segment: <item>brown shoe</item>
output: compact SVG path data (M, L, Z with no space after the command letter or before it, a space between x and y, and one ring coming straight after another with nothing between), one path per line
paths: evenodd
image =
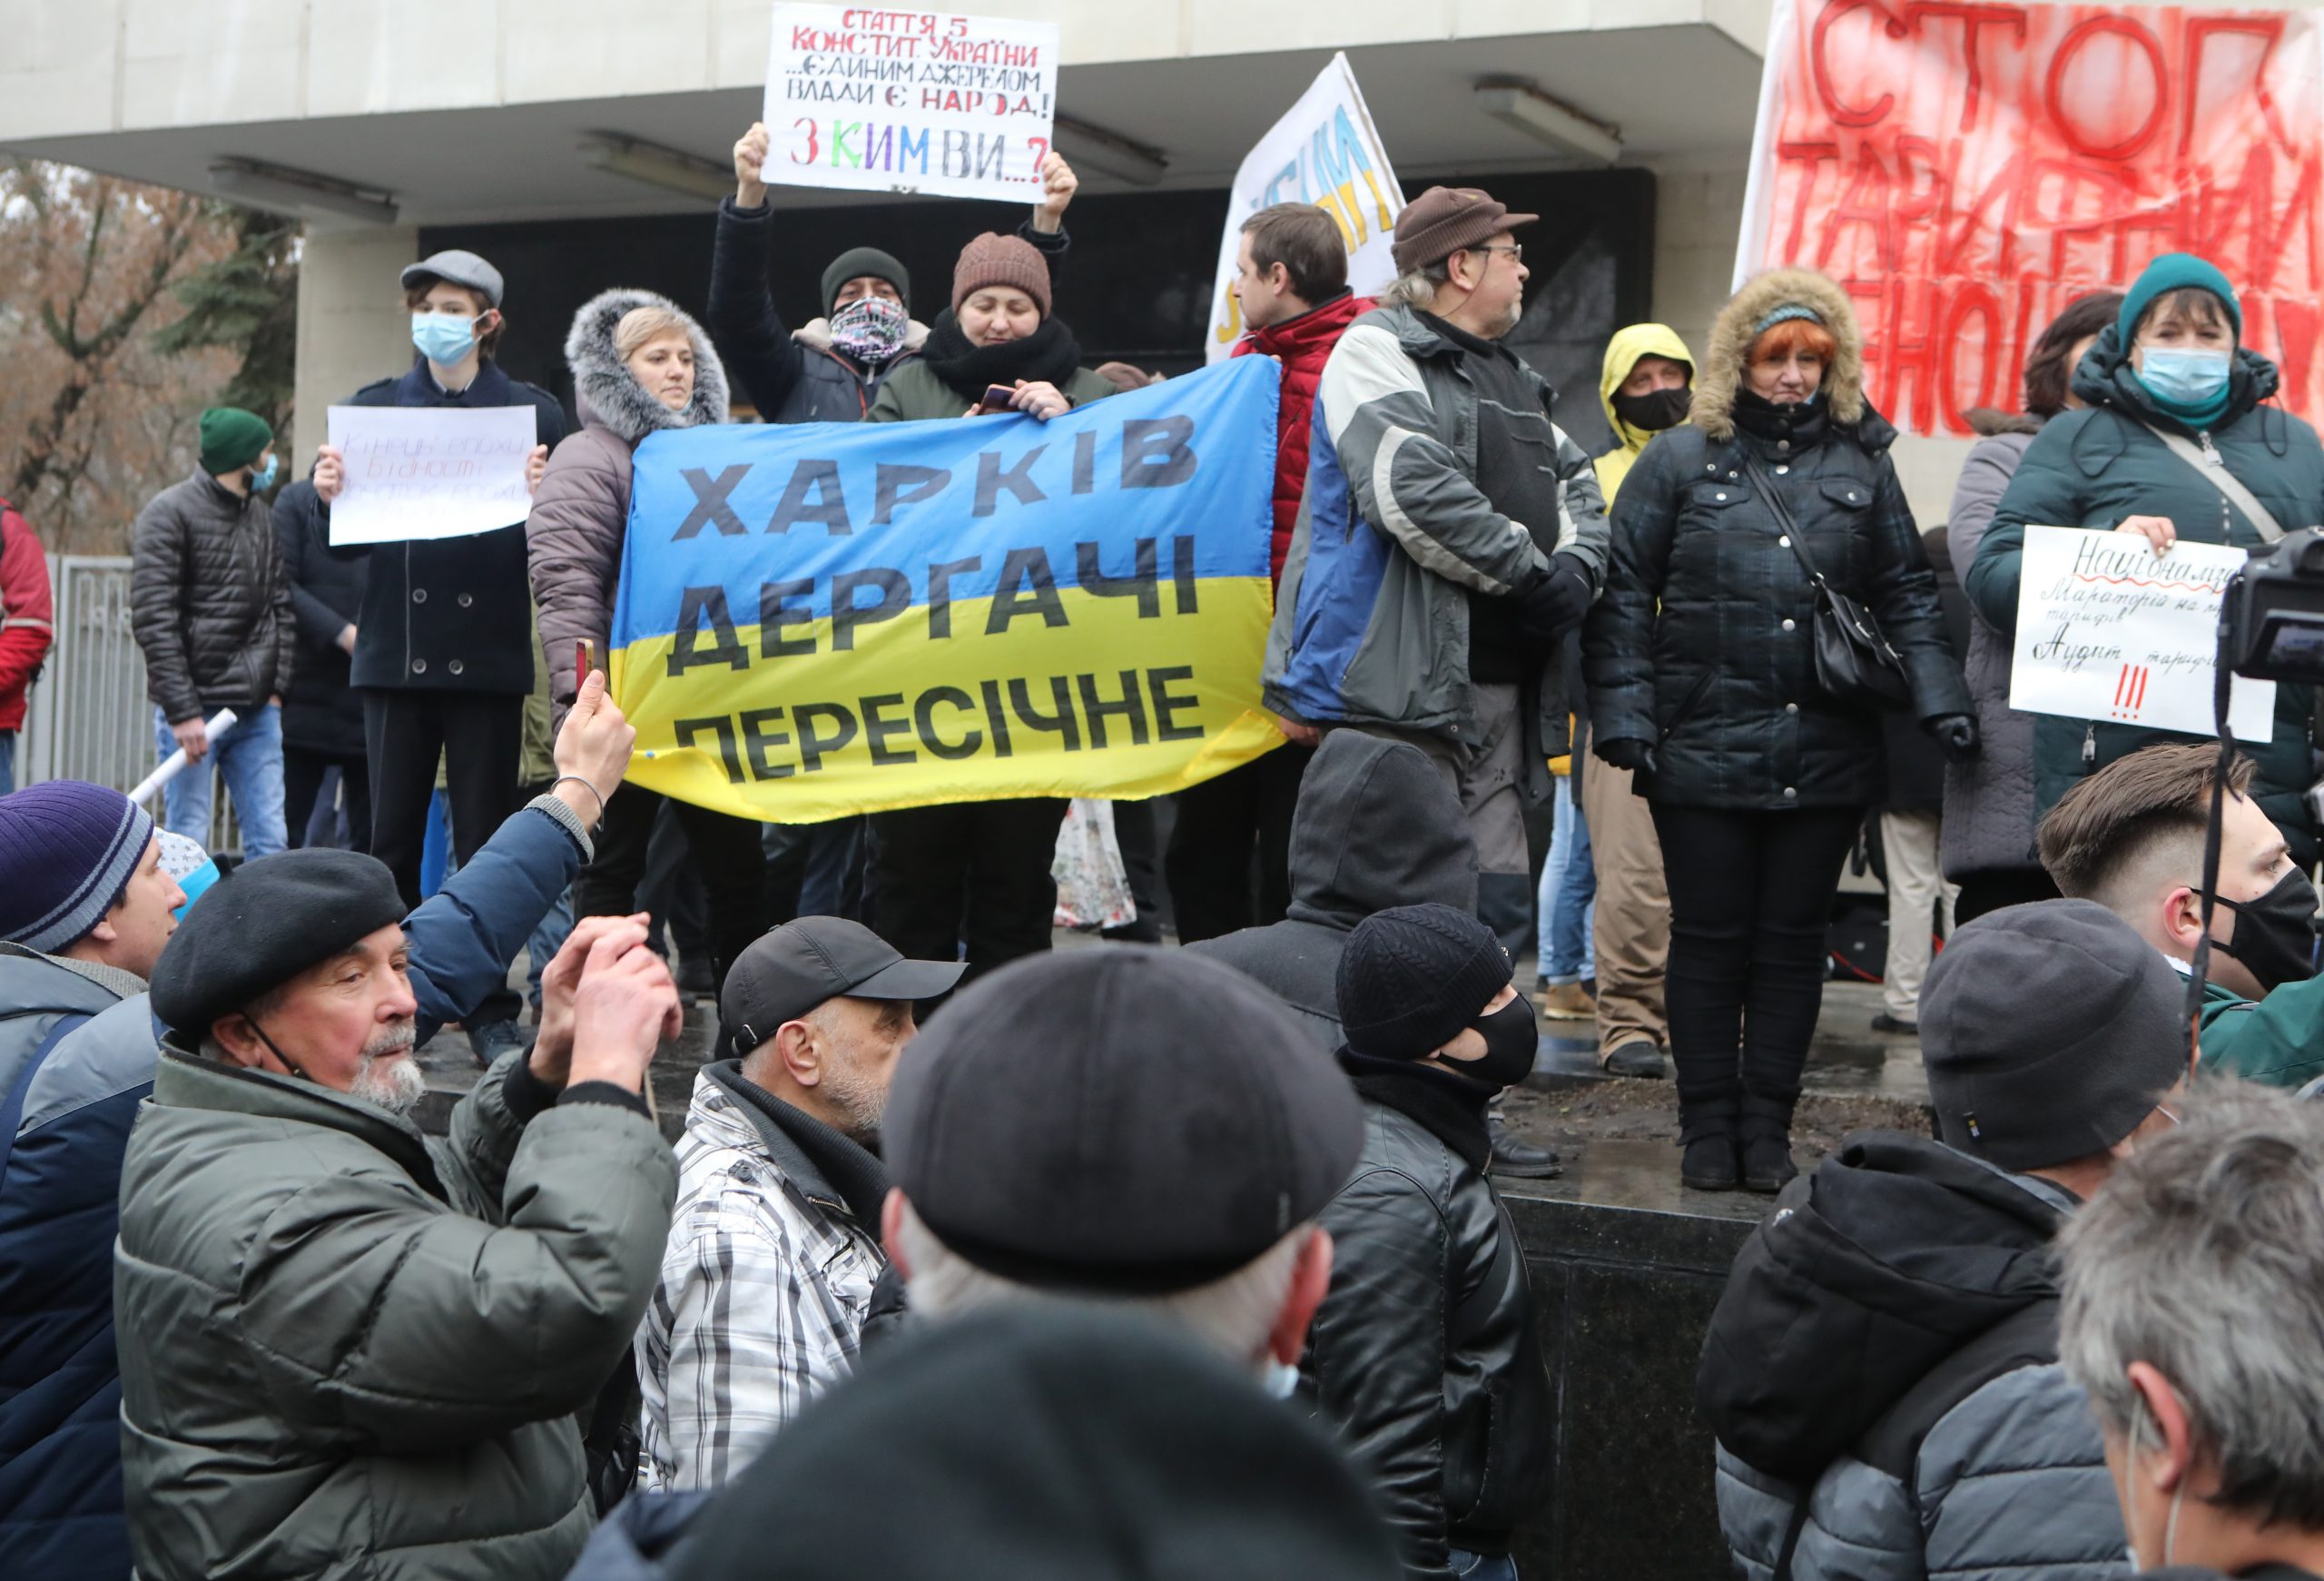
M1552 1018L1572 1020L1595 1020L1595 1003L1577 982L1551 986L1541 992L1538 1003L1542 1013Z

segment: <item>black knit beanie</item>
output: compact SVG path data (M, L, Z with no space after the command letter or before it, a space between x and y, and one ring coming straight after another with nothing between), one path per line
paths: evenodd
M909 272L893 255L873 247L856 247L840 254L825 268L821 279L822 310L827 315L833 311L837 292L847 282L862 276L881 279L892 285L909 308L911 283Z
M1492 931L1471 914L1444 904L1431 904L1389 908L1367 918L1351 934L1337 967L1337 993L1345 1045L1358 1054L1390 1060L1422 1060L1441 1050L1478 1017L1488 1001L1512 980L1511 961Z

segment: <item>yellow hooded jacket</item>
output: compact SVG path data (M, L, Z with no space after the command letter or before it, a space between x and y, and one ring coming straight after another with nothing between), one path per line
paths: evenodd
M1610 339L1602 365L1600 396L1618 446L1595 460L1596 471L1610 513L1618 489L1653 434L1626 425L1616 413L1611 399L1643 356L1659 356L1696 367L1696 361L1680 337L1669 328L1659 323L1640 323L1620 329Z
M1665 324L1642 322L1620 329L1610 339L1601 368L1600 396L1608 421L1617 441L1616 448L1597 458L1594 464L1610 518L1620 486L1653 434L1627 425L1616 412L1611 399L1643 356L1659 356L1696 367L1695 360L1681 338ZM1562 756L1549 760L1551 772L1561 776L1571 772L1571 758Z

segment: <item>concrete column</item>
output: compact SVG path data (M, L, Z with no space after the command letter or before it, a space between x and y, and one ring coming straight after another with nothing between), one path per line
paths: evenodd
M1658 168L1653 303L1654 318L1675 330L1699 358L1707 350L1712 321L1729 296L1748 173L1739 157L1734 163L1711 166L1692 163Z
M295 452L283 462L293 477L302 476L327 434L327 408L369 382L405 371L412 357L409 319L397 277L401 268L418 259L418 230L408 226L307 233L301 255L297 324Z

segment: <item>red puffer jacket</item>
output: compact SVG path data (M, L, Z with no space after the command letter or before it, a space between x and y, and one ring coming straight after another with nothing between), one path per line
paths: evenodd
M0 732L22 729L29 683L50 649L53 635L51 592L43 548L25 519L4 499L0 499Z
M1250 332L1236 344L1230 355L1265 354L1276 357L1282 365L1276 479L1274 493L1274 527L1270 558L1271 575L1278 586L1305 489L1310 448L1310 415L1324 364L1344 331L1354 319L1377 305L1374 300L1344 293L1298 316Z

